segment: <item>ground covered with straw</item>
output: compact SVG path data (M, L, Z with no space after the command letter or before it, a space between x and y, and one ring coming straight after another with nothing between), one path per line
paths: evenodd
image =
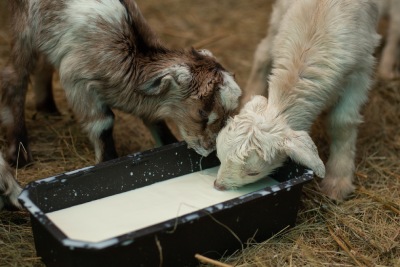
M356 177L357 190L349 200L343 203L333 203L318 192L317 180L305 186L296 227L285 230L261 244L250 241L243 245L243 249L231 255L221 255L219 262L235 266L400 266L400 109L400 81L382 81L378 79L370 93L370 100L363 110L364 121L359 130ZM148 21L164 42L172 47L185 47L206 48L212 51L226 68L235 73L239 84L244 87L252 63L254 50L258 42L264 37L271 9L271 0L217 0L194 1L172 0L159 1L151 0L137 0L139 5ZM75 169L94 164L94 156L92 147L66 104L64 94L55 75L54 81L55 97L62 115L56 118L35 112L31 91L27 97L26 118L34 161L32 165L16 171L17 179L23 186L32 181ZM1 211L0 216L0 266L43 266L35 251L29 216L26 211ZM121 156L151 148L155 144L141 120L128 115L117 113L115 135L117 150ZM4 26L7 14L4 10L4 1L0 1L0 67L4 66L8 55L9 38ZM318 146L322 158L326 161L329 141L324 131L322 118L314 126L312 136ZM5 149L4 137L0 135L0 146ZM382 23L380 31L384 33L386 24Z

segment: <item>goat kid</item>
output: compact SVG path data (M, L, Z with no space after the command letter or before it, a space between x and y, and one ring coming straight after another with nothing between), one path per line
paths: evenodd
M354 190L353 179L355 150L358 125L361 121L360 108L366 101L375 62L373 53L381 38L376 32L378 13L376 5L370 0L279 0L275 3L269 31L272 35L263 40L255 53L269 59L262 62L260 69L265 70L272 68L269 84L268 100L262 96L255 96L247 103L237 116L228 120L226 127L222 129L217 138L217 152L221 164L215 184L215 188L222 190L238 187L255 181L269 174L289 157L313 170L317 176L324 177L320 188L330 197L337 200L343 200ZM321 112L329 108L328 128L331 138L330 155L325 167L318 154L317 148L308 134L313 123Z
M242 107L255 95L268 95L268 86L267 82L272 66L272 58L271 49L273 40L277 33L280 24L280 20L283 16L289 4L293 2L293 0L279 0L275 2L274 11L271 16L270 23L266 37L259 43L254 56L254 59L250 75L240 101L240 107ZM400 77L400 26L400 17L397 15L400 14L400 0L374 0L378 7L380 18L387 16L389 17L389 25L385 44L384 45L378 68L378 73L381 78L386 79L394 79Z
M241 91L233 76L220 65L208 50L171 50L162 44L147 23L133 0L77 0L63 1L41 0L26 0L24 1L9 1L12 17L12 46L10 63L0 72L1 107L0 114L3 124L8 129L7 136L9 147L7 155L12 163L22 166L32 161L24 118L24 105L29 76L35 68L38 58L44 57L59 73L61 85L65 90L68 101L94 146L97 163L117 157L112 133L114 120L113 108L138 116L148 122L170 118L175 122L184 140L201 155L206 156L215 149L215 139L227 118L237 107ZM17 159L20 142L28 152L23 158Z

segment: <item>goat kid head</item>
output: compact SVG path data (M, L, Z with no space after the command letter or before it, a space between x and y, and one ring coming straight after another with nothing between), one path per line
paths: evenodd
M139 90L147 95L164 96L160 110L161 117L169 117L177 126L182 137L187 143L189 147L193 149L202 156L206 156L216 149L216 138L219 132L226 123L226 119L235 112L239 104L239 98L241 94L241 89L237 84L232 74L226 71L216 60L210 51L206 50L195 50L184 51L186 60L165 68L139 87Z
M272 118L266 113L267 105L267 98L260 96L254 96L244 107L237 116L228 120L226 127L222 129L217 138L217 154L221 162L221 164L214 187L219 190L224 190L233 189L254 182L263 178L270 174L277 168L282 166L288 155L293 160L313 170L318 177L325 177L325 168L321 159L319 158L317 148L308 133L304 131L297 131L293 130L284 121L279 118Z

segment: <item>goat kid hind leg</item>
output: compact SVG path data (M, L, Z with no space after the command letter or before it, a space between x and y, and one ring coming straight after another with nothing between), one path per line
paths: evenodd
M35 65L36 60L30 44L29 27L22 22L18 21L14 21L14 32L26 32L25 36L17 35L13 36L12 45L10 53L10 60L3 70L0 71L0 117L2 125L5 127L7 132L6 136L8 148L6 156L11 165L21 167L25 166L33 161L28 141L28 135L25 122L25 100L28 87L29 76ZM19 15L14 13L14 17L18 20Z
M363 73L356 73L347 78L347 83L344 89L344 93L336 104L329 113L328 126L328 131L331 137L330 155L326 164L326 175L321 184L321 190L329 197L338 201L341 201L348 197L354 190L353 180L355 168L355 160L358 125L362 122L362 118L360 114L360 109L367 99L367 92L370 85L370 73L365 72Z
M252 96L257 95L262 95L266 97L268 93L268 76L272 67L272 56L270 55L270 51L272 47L272 43L273 37L268 35L259 43L254 55L254 59L249 79L248 80L242 96L240 106L242 107L250 100Z
M28 134L25 121L25 102L29 79L30 74L32 73L33 89L36 100L36 107L37 111L43 112L56 115L60 114L55 104L52 91L52 78L53 68L46 62L41 59L38 63L32 55L31 51L27 44L20 40L16 40L13 45L11 52L11 59L4 69L0 71L0 87L1 97L0 118L2 124L7 130L7 139L8 147L7 158L12 166L23 167L33 161L29 145ZM30 71L37 67L33 73Z
M250 100L253 95L261 95L267 97L268 93L268 77L272 68L273 61L272 50L274 39L278 32L283 17L287 10L294 0L279 0L274 3L273 10L270 20L266 37L259 43L255 52L251 72L242 96L240 106L241 107Z
M389 26L385 45L383 49L382 54L378 68L378 72L380 77L384 79L393 79L400 78L400 15L400 0L393 0L389 2Z

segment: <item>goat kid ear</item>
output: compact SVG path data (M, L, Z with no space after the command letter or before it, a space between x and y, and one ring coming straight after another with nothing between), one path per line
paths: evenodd
M210 57L215 58L211 51L210 51L206 49L201 49L196 51L198 52L198 53L205 56L209 56Z
M316 146L307 132L303 131L293 131L291 130L284 141L283 148L286 154L293 160L311 169L318 177L323 178L325 177L325 168L324 164L318 155L318 151Z
M157 73L147 81L138 87L137 90L141 93L147 95L159 95L179 87L183 84L187 84L191 76L189 68L185 65L181 65L175 65L167 68Z
M264 96L256 95L257 96L252 96L251 100L246 103L244 107L245 107L245 110L250 110L258 114L263 114L267 108L268 100Z

